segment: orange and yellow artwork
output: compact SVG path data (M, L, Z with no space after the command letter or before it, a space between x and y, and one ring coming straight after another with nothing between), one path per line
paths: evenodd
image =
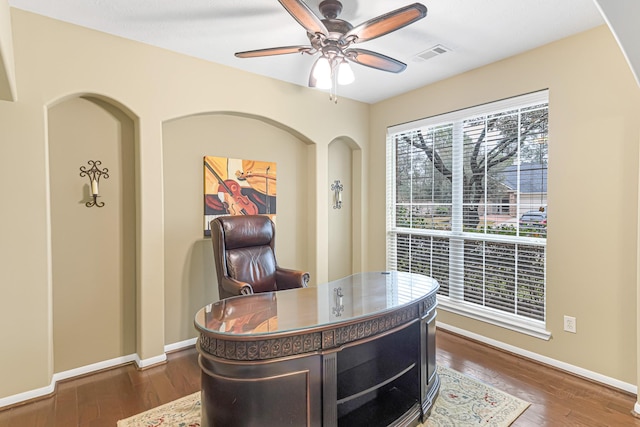
M211 236L209 222L217 216L228 215L252 215L259 214L268 215L275 223L276 207L276 163L256 160L246 160L209 156L204 156L204 236Z

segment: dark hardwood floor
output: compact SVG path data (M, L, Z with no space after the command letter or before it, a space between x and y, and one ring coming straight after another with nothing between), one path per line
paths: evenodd
M536 426L640 426L640 420L632 416L631 411L635 402L635 396L599 385L441 330L437 334L437 363L446 366L490 384L497 388L528 401L532 404L512 425L516 427ZM200 390L200 373L195 349L191 348L168 355L168 363L140 372L131 364L76 379L60 382L53 396L0 411L0 427L78 427L116 426L116 421Z
M197 354L194 348L169 354L167 363L141 371L137 370L134 364L129 364L76 379L60 382L53 396L15 407L0 412L0 427L71 427L75 426L90 427L106 426L115 427L117 420L128 417L194 392L200 390L200 369L197 362Z
M437 363L473 377L531 403L530 407L511 425L515 427L552 426L609 427L640 426L640 420L631 414L636 399L634 395L604 386L563 372L556 369L478 343L456 335L439 330L437 336Z

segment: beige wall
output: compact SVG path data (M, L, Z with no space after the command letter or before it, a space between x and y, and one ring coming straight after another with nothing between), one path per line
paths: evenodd
M548 203L550 207L547 267L547 328L552 334L551 340L544 341L439 310L439 321L572 365L632 384L636 384L636 252L638 181L638 143L640 116L640 91L610 31L604 26L452 78L374 105L370 121L372 134L369 170L385 170L384 134L388 126L546 88L550 90L549 196ZM379 209L370 209L370 244L369 269L381 268L385 263L384 193L373 189L384 187L384 177L371 174L369 203ZM563 315L576 316L578 334L563 333Z
M288 132L256 118L215 114L193 116L167 122L163 127L163 165L165 236L165 342L173 343L197 336L193 323L194 313L207 302L219 300L211 239L203 236L203 155L275 162L277 169L276 255L280 266L308 271L313 264L308 248L315 245L315 241L307 241L306 233L312 216L309 206L313 199L307 189L309 180L308 153L310 145ZM290 242L305 242L296 245Z
M7 0L0 0L0 100L12 101L16 100L16 88L14 68L14 61L11 20L10 15L10 11Z
M101 101L83 98L71 98L56 105L48 110L49 169L51 200L51 230L54 372L60 372L135 353L135 225L134 128L133 121L120 111ZM102 207L86 207L85 203L91 200L89 179L80 175L80 166L90 170L89 160L102 162L97 167L101 170L107 169L108 178L103 177L100 181L98 203L105 203Z
M287 141L296 140L295 159L308 167L303 183L288 195L296 230L280 233L279 247L305 247L307 252L302 257L317 282L326 281L328 276L327 250L329 237L326 191L328 179L328 144L337 138L345 137L357 142L365 154L368 144L368 105L342 98L337 105L327 101L325 93L265 78L42 17L11 8L18 102L0 101L0 190L3 196L0 249L0 324L0 339L11 351L0 351L0 399L39 390L48 392L54 370L54 286L53 273L58 267L54 265L52 231L57 227L52 216L49 166L47 109L62 100L87 94L105 100L126 112L134 127L136 218L135 224L136 260L135 352L142 362L160 360L168 339L189 339L193 334L185 325L192 319L191 308L209 301L192 301L207 292L180 288L191 272L186 251L204 242L199 236L184 244L183 251L165 267L165 254L174 255L173 248L164 248L173 231L165 222L165 186L180 184L164 174L163 168L172 164L166 160L163 124L178 118L211 113L260 118L272 128L280 129ZM165 312L165 302L177 295L184 297L175 312ZM165 332L165 323L182 314L189 317ZM114 356L111 349L90 357L96 363ZM73 308L76 300L56 302L56 309ZM297 263L299 259L283 250L281 255ZM194 172L190 167L174 172L180 175ZM172 281L165 280L166 271L171 271ZM266 153L271 147L267 146L255 153ZM238 154L250 154L246 146ZM275 148L280 157L283 148Z
M352 141L362 150L352 151L353 207L353 271L385 269L385 175L369 173L385 169L385 134L387 126L544 88L550 88L550 142L549 201L551 208L548 249L548 328L553 334L551 341L542 341L439 311L439 321L629 383L636 383L636 266L639 90L611 34L605 26L371 106L343 99L335 106L324 94L11 9L18 102L0 101L0 190L3 195L0 248L0 341L12 351L0 351L0 398L49 387L54 369L54 279L56 247L52 204L54 175L50 169L48 109L61 100L86 94L103 97L127 113L134 126L136 217L136 260L135 353L144 361L163 354L163 345L194 337L185 320L202 299L216 297L205 281L212 271L206 263L207 245L191 223L201 212L193 184L200 169L191 167L208 148L220 144L179 128L201 114L205 127L225 119L268 134L278 157L289 143L297 161L308 169L291 173L305 181L289 191L295 211L295 232L279 234L278 249L284 259L307 264L317 283L329 279L331 232L326 188L331 179L329 142L340 139ZM178 198L181 184L188 185L193 198L185 202L198 213L178 212L167 204ZM562 315L577 317L578 334L562 333ZM241 156L254 152L244 144L227 152ZM289 255L282 247L306 247L305 255ZM90 359L112 358L112 348ZM72 307L75 301L62 301L56 308ZM166 158L177 153L188 158ZM268 152L270 145L255 152ZM187 144L183 153L178 144Z
M329 280L334 280L353 274L353 202L358 199L354 197L353 186L353 158L352 149L347 141L337 140L331 143L329 147L329 179L327 185L327 207L329 218L329 249L328 255L329 271ZM330 186L338 179L344 188L341 193L342 204L340 209L334 208L335 196Z

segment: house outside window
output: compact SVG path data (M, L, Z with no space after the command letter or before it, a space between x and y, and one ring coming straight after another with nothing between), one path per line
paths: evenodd
M390 270L409 271L435 277L440 283L439 297L440 308L546 339L550 336L545 329L546 253L547 228L548 90L538 92L428 118L389 128L387 142L387 266Z

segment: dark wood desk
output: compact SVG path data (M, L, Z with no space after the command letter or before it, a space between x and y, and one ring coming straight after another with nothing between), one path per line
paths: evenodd
M196 314L195 325L200 334L197 346L202 374L202 427L258 426L262 427L299 426L368 426L413 426L426 419L439 388L435 362L436 280L421 275L395 272L374 272L358 274L313 287L229 298L206 306Z

